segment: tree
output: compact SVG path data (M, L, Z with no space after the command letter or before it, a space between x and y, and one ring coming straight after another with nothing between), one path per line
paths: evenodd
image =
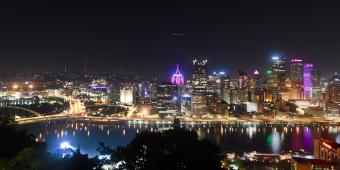
M46 164L50 166L49 167L48 169L53 170L91 170L100 169L98 157L93 158L89 158L87 154L82 154L81 155L79 146L78 145L78 149L74 151L73 155L68 157L62 158L61 158L58 156L54 155L50 156L50 161Z
M34 140L34 136L27 134L27 132L23 130L18 130L15 124L8 119L2 118L0 121L0 134L5 137L1 140L0 151L0 170L43 170L47 169L52 170L93 170L100 169L99 159L97 157L89 159L88 155L81 154L79 148L75 151L73 155L69 157L63 158L58 157L57 155L48 153L46 147L46 143L39 143Z
M15 123L6 121L0 121L0 134L5 137L1 140L0 151L0 169L6 170L27 169L34 170L43 169L43 163L45 160L47 154L46 149L46 145L43 143L39 143L35 142L33 135L28 135L26 131L17 129Z
M166 170L188 170L192 169L199 170L207 169L212 170L221 169L220 161L218 157L219 148L206 140L198 140L197 133L178 128L177 128L172 130L168 130L163 132L146 132L136 135L132 142L125 147L119 147L112 152L111 159L114 163L120 162L120 165L118 169L153 170L157 170L161 169Z

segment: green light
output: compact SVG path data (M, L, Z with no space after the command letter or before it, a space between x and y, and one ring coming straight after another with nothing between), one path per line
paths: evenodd
M265 72L269 75L273 74L272 73L272 70L268 70Z
M266 139L266 142L267 146L271 147L272 145L272 134L269 134Z

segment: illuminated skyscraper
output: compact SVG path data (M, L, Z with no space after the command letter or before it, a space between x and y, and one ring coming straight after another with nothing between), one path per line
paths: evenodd
M193 81L192 79L193 92L191 104L192 104L192 112L193 114L202 115L206 113L207 100L207 96L206 96L208 81L207 65L207 60L198 61L196 58L194 61L193 59Z
M333 103L339 104L340 102L340 74L339 76L336 72L328 81L327 90L327 94L328 102Z
M193 93L196 94L204 94L206 93L208 77L207 68L206 63L207 65L207 60L203 60L199 62L196 58L194 61L193 59L193 83L192 81L193 87Z
M312 84L312 90L311 88L312 98L313 100L317 100L320 99L321 95L321 81L320 72L314 67L311 74Z
M292 59L291 62L290 73L290 77L291 81L294 85L298 85L302 84L303 80L303 63L301 59Z
M314 68L313 64L305 63L307 64L304 64L303 76L304 78L303 82L304 88L304 93L305 99L311 99L312 95L312 76L313 66Z
M221 72L213 72L213 74L208 76L208 80L207 95L216 95L220 97L221 97L222 93L222 89L224 85L224 80L226 79L226 75L224 71L219 71Z
M284 57L280 58L275 56L276 57L272 57L273 64L272 65L272 76L274 84L279 86L283 86L286 79L286 71L287 73L286 64L286 58Z
M131 105L133 102L133 86L131 85L127 85L123 87L120 91L120 103L122 104Z
M177 67L176 71L171 78L171 83L174 84L179 85L183 85L184 83L184 76L180 73L179 66L177 63Z

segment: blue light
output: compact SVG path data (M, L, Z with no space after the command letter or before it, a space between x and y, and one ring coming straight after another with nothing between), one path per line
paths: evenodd
M65 141L63 142L61 142L60 147L62 149L73 149L75 148L71 145L70 144L69 142Z
M274 56L273 55L272 60L279 60L279 57L278 56Z

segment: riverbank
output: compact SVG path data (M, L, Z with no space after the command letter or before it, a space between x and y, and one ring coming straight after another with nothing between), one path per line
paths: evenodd
M252 122L259 123L263 122L284 123L325 123L340 124L340 118L329 118L321 117L299 118L239 118L231 117L229 118L179 118L183 122L239 122ZM68 115L64 114L62 115L56 115L37 117L16 119L15 121L19 124L24 124L38 122L46 121L61 120L67 120L65 119L76 120L90 121L99 122L106 122L127 121L137 121L160 122L171 122L174 120L171 118L162 118L164 119L156 118L139 118L117 117L104 117L106 118L100 117L86 116L72 115Z

